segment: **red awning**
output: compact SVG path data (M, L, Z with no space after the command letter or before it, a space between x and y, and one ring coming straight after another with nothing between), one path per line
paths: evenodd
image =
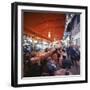
M65 25L65 14L59 13L50 13L46 12L48 13L34 12L24 12L24 20L23 18L24 24L24 32L30 35L30 34L34 34L39 37L45 39L52 41L55 39L57 40L61 40L63 36ZM48 32L50 32L51 37L48 37Z

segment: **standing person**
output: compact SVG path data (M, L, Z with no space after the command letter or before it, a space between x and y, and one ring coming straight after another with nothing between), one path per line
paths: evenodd
M80 60L80 53L79 46L76 45L75 50L76 50L77 58L75 59Z
M69 60L70 58L70 47L66 47L67 57Z
M73 66L74 65L76 64L74 63L76 59L76 52L74 48L74 45L71 45L69 48L69 55Z

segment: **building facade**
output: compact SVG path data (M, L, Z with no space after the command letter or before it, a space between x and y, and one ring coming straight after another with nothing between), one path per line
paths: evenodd
M71 44L80 46L80 14L75 14L71 15L72 16L68 15L66 17L66 21L69 23L66 23L65 33L64 38L66 41L67 45L70 45ZM68 17L68 18L67 19L67 17Z

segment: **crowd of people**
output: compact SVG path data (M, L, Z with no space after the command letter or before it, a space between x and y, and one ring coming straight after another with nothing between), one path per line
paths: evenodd
M25 77L29 77L44 76L49 76L64 75L80 75L80 53L79 46L75 45L71 45L68 47L52 48L46 48L44 52L43 52L39 55L36 54L39 52L31 51L33 52L28 52L28 50L24 50L24 54L23 52L24 56L23 54L24 57L23 62L24 60L23 71L23 76ZM25 49L27 49L26 47Z

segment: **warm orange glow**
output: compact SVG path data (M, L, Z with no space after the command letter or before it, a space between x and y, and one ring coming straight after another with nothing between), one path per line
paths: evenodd
M51 38L51 32L48 32L48 38Z
M42 38L43 39L45 39L52 42L54 41L54 37L56 41L57 40L61 40L63 36L65 25L65 14L59 13L51 13L47 12L43 13L39 12L25 12L24 15L24 20L23 18L24 24L23 23L24 27L24 33L28 33L26 34L30 35Z

